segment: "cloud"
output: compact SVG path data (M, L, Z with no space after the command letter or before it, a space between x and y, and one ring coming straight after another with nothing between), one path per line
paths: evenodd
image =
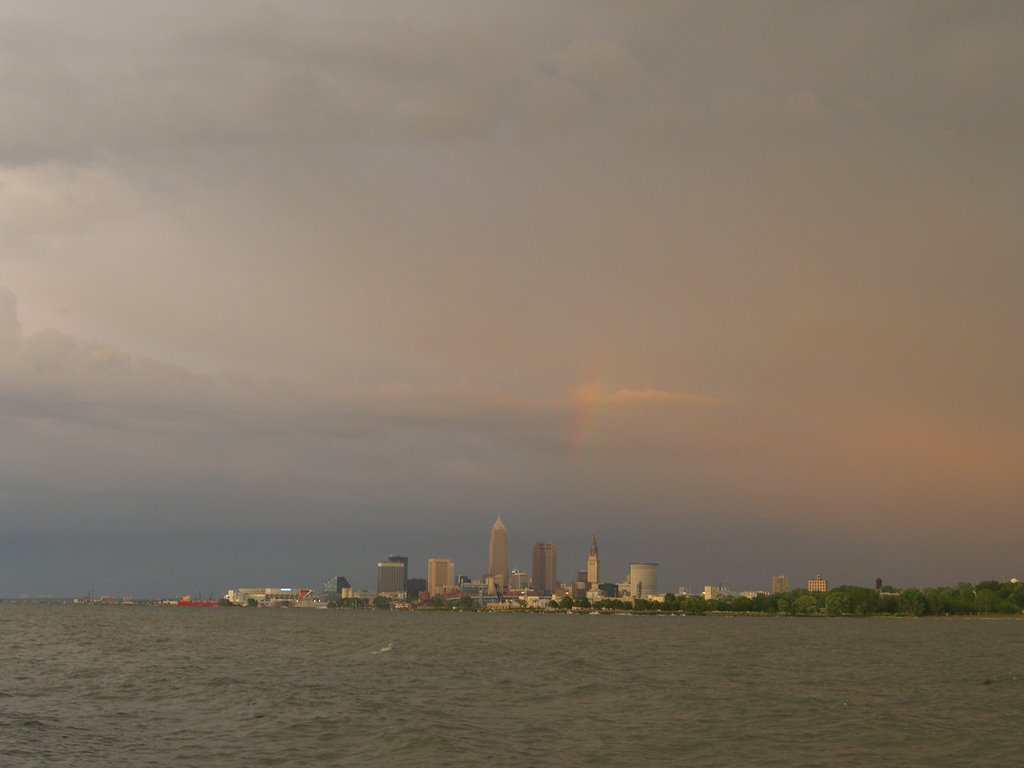
M0 350L15 346L20 339L21 327L17 313L17 301L15 295L9 290L0 285Z
M626 47L619 43L601 39L585 38L570 41L564 50L556 58L561 76L584 86L593 91L600 93L615 92L633 85L642 74L642 66Z
M618 404L641 403L685 403L710 405L723 404L729 402L718 398L659 390L636 390L620 389L607 396L604 400L609 403Z
M369 530L369 518L388 521L381 542L407 524L455 528L477 513L511 509L543 526L593 515L625 537L640 519L658 531L721 518L723 531L770 508L788 524L779 539L818 524L885 518L887 531L924 522L940 502L959 530L1020 501L1019 485L1001 456L1020 429L1021 180L1016 161L1024 103L1014 81L1024 50L1015 8L908 4L879 11L846 4L798 14L723 4L557 4L540 25L530 4L406 6L332 4L260 7L185 0L159 9L99 0L86 5L23 4L6 8L0 35L0 280L19 296L0 295L0 507L7 516L80 519L157 527L163 514L193 527L302 520L314 528ZM601 388L565 396L601 360Z

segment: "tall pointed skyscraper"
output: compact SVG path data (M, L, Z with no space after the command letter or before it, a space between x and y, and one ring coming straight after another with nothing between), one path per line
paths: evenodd
M499 515L491 530L488 551L488 577L493 579L496 587L503 592L508 587L509 579L507 532Z
M596 590L600 581L599 576L599 561L596 534L592 538L592 542L587 562L587 577L588 589L592 590Z

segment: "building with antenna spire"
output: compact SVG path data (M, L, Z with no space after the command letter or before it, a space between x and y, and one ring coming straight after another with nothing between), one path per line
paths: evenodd
M491 530L488 549L488 570L486 578L492 580L496 591L503 592L507 589L509 583L508 550L507 534L506 529L499 514Z

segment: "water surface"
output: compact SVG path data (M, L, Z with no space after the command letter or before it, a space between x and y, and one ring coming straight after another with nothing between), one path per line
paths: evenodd
M825 619L583 615L508 615L456 613L3 604L0 608L0 762L4 766L638 766L1023 766L1019 717L1024 700L1024 622L989 620Z

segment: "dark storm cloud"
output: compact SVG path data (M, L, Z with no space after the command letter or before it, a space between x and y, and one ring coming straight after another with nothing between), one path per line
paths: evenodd
M1024 120L1022 23L1015 3L826 6L651 3L640 10L609 4L378 4L112 3L0 5L0 286L0 475L0 512L8 529L45 550L46 536L122 535L132 548L176 541L178 560L151 588L171 590L201 558L202 536L241 540L264 561L284 537L294 543L276 562L301 568L303 546L365 570L394 544L422 559L445 550L475 575L490 520L502 513L515 548L551 536L568 550L598 529L609 558L662 559L667 580L694 586L738 575L757 587L774 571L827 570L830 560L848 581L884 562L865 531L885 529L896 579L1008 576L1010 555L987 556L1020 530L1022 269L1020 142ZM18 593L41 572L13 559L6 578ZM227 586L247 559L233 552L208 577ZM898 558L926 533L935 557ZM959 545L979 529L986 543L964 555Z

